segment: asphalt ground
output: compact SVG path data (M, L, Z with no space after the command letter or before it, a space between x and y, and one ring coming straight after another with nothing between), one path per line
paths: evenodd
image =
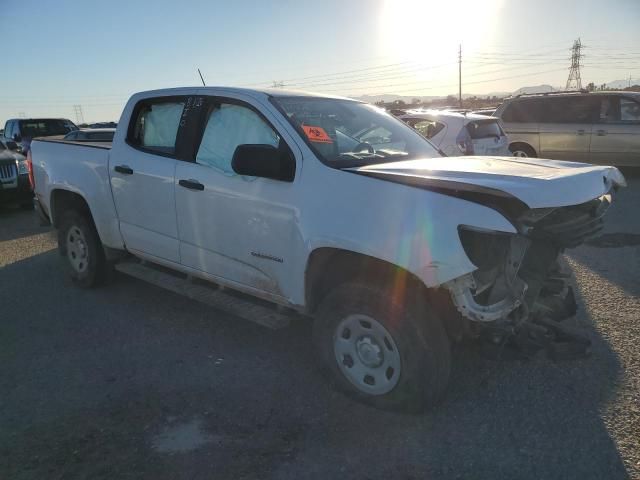
M350 401L326 383L315 365L310 346L310 323L302 321L274 332L122 275L104 288L87 291L76 288L64 274L52 232L38 225L37 214L10 208L0 209L0 479L246 479L356 478L361 479L519 479L606 479L640 478L640 174L628 172L629 188L621 191L608 216L605 236L565 255L573 273L580 309L575 321L593 340L593 352L587 359L553 362L541 354L527 360L515 356L491 361L474 344L455 347L451 385L442 405L425 414L411 415L384 412Z

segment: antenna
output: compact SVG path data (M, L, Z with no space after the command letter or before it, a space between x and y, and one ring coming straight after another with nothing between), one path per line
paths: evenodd
M206 84L202 74L199 68L197 70L201 79L203 86L206 86Z

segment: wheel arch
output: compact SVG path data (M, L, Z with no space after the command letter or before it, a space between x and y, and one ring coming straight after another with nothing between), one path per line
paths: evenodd
M65 189L57 188L51 191L50 196L50 208L51 222L54 228L59 228L61 219L65 211L73 209L87 215L88 218L95 224L91 210L87 201L80 193Z
M356 278L365 278L373 284L388 286L399 288L409 284L416 288L428 289L424 283L414 274L404 268L390 262L358 252L332 247L319 247L311 252L308 259L305 274L305 301L308 312L313 312L324 297L332 288L339 284L347 282Z
M459 313L452 302L449 292L443 288L435 287L429 287L416 275L408 270L393 263L361 253L333 247L320 247L312 251L308 259L305 274L305 310L310 314L314 313L325 296L336 286L358 279L364 279L374 285L386 287L395 295L405 296L410 292L424 298L441 320L450 339L458 340L468 331L468 323Z

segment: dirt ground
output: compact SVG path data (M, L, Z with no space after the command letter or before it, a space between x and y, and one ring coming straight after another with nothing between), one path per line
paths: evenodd
M495 361L483 357L474 345L455 347L454 368L448 395L436 410L417 416L383 412L357 404L331 389L318 372L310 347L310 325L304 321L274 332L121 275L106 287L90 291L76 289L64 275L51 232L39 226L35 213L6 208L0 211L0 479L238 479L363 478L565 479L640 478L640 176L631 171L629 188L621 192L609 215L605 236L565 255L574 275L581 310L576 319L593 340L593 353L589 358L555 363L543 357Z

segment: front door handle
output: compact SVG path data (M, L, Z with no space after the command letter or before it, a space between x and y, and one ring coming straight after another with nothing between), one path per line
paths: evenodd
M134 174L133 169L132 169L126 165L118 165L114 167L114 169L116 172L128 175Z
M585 130L583 129L579 129L581 130L577 130L577 135L583 135L585 134Z
M178 181L179 185L185 188L193 190L202 191L204 190L204 185L200 183L196 180L190 179L182 179Z
M597 136L603 136L607 135L608 132L605 130L604 130L601 129L596 131Z

